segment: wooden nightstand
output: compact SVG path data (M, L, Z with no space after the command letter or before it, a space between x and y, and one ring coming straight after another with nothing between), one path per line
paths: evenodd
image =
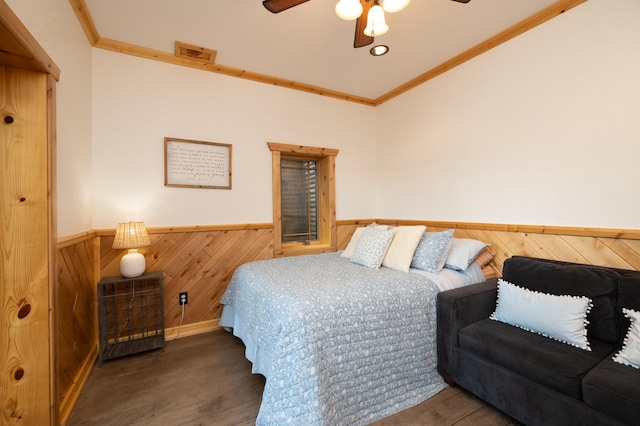
M165 339L164 328L162 271L148 272L137 278L125 278L120 276L106 277L102 278L98 284L99 351L99 366L105 360L158 348L164 348Z

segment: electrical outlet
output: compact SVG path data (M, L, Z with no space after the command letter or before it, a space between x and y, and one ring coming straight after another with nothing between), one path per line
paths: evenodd
M188 304L188 292L180 292L179 295L179 304L182 305Z

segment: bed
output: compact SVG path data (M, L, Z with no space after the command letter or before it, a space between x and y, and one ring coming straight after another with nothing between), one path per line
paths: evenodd
M236 270L222 299L224 307L220 325L242 339L246 349L246 356L252 363L252 372L265 375L266 381L256 425L359 425L368 424L422 402L447 387L436 370L435 307L436 294L440 291L485 280L485 275L477 262L471 262L465 270L459 271L444 267L435 273L413 268L368 267L353 262L357 252L346 256L344 252L273 259L244 264ZM389 242L386 253L392 248Z

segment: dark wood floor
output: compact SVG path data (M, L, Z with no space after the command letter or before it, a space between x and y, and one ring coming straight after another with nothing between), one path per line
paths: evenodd
M244 356L244 347L241 341L222 329L213 332L166 342L165 349L103 362L102 367L95 367L68 421L66 426L113 425L254 425L259 408L264 382L263 376L251 374L251 366ZM461 425L485 426L518 425L515 421L459 388L450 387L421 404L375 423L376 426Z

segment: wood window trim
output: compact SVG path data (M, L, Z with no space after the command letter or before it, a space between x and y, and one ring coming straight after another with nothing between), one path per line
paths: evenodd
M280 257L329 252L337 251L336 203L335 178L335 158L340 150L335 149L267 142L272 154L272 171L274 246L274 257ZM318 190L318 205L319 209L318 226L319 241L305 245L301 243L282 243L281 182L281 160L283 158L303 158L317 162Z

